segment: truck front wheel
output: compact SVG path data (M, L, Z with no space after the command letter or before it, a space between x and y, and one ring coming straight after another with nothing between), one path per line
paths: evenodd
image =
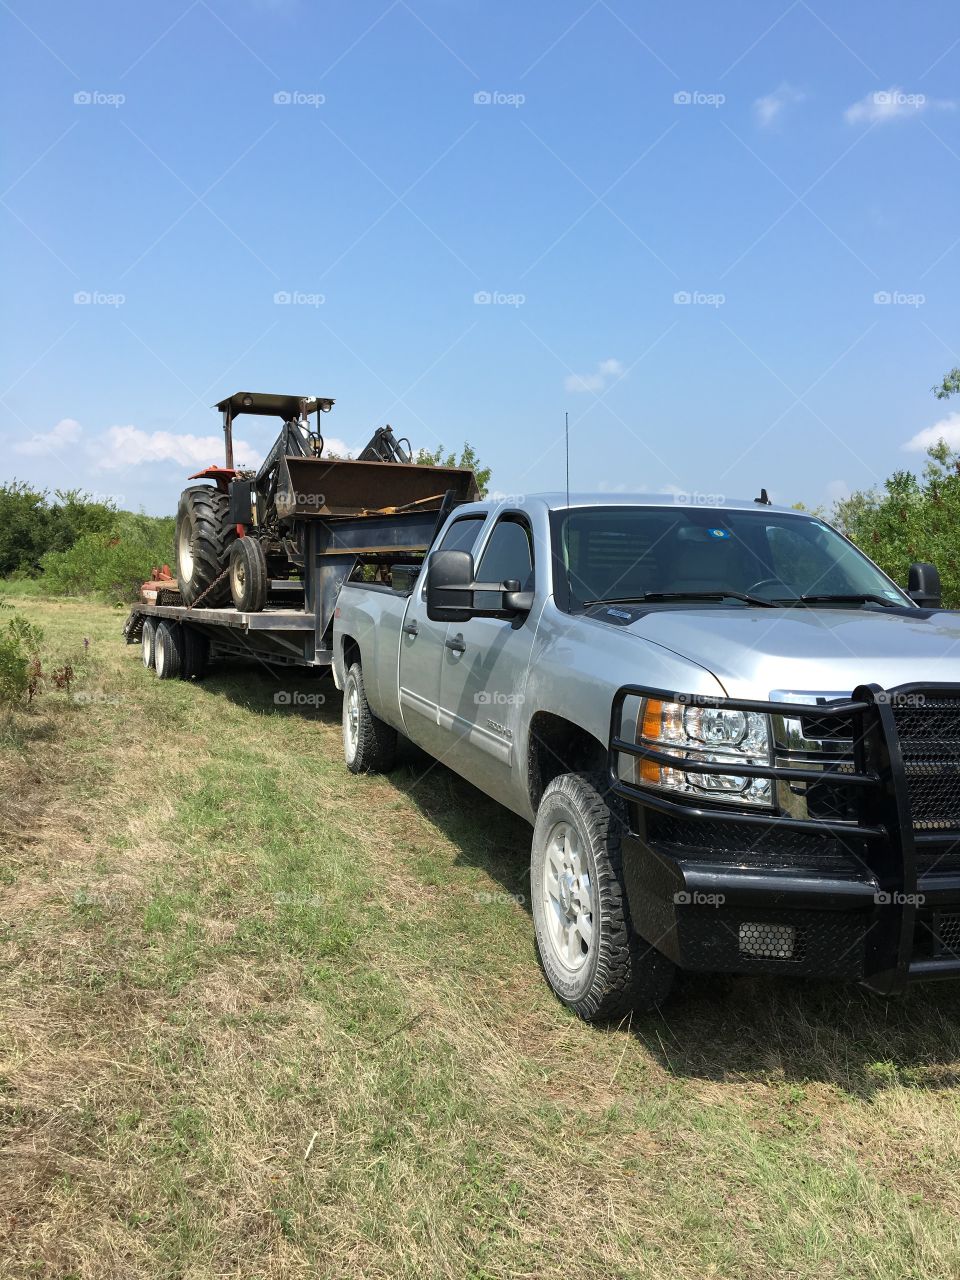
M606 802L601 790L604 780L596 775L567 774L554 779L545 790L537 814L531 853L531 895L537 952L546 979L556 995L586 1022L613 1020L658 1006L669 994L675 966L636 934L632 925L623 874L621 840L624 823L617 801Z
M348 768L352 773L387 772L393 767L396 753L397 732L372 713L366 698L360 663L354 663L348 670L343 689L343 739L345 759Z

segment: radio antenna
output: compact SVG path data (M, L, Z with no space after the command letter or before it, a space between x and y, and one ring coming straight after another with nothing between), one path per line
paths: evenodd
M570 490L569 467L569 413L565 411L565 444L566 466L566 504L569 509L570 503Z

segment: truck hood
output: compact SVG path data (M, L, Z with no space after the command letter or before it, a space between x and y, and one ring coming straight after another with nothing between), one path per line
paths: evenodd
M670 608L646 611L625 629L697 663L713 673L725 687L728 696L767 699L776 691L849 693L861 683L875 683L885 688L926 681L960 683L960 614L942 611L899 612L862 609L813 608L749 609L714 607L694 610Z

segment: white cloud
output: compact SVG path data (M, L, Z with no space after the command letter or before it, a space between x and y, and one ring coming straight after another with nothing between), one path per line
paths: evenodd
M606 358L599 363L594 373L581 375L577 374L568 375L564 381L564 389L568 392L574 393L587 392L598 393L604 390L610 378L617 378L623 375L625 371L620 361L614 358Z
M957 105L956 101L932 99L921 93L908 93L898 86L893 86L889 89L870 93L846 109L845 118L848 124L866 123L870 124L885 123L917 116L925 110L955 110Z
M49 432L36 434L29 439L15 444L13 448L15 453L27 456L38 456L57 453L59 449L75 444L82 434L82 427L75 419L63 418Z
M955 412L948 415L931 426L920 431L902 446L904 450L917 452L925 451L943 439L953 449L960 447L960 412Z
M201 436L160 431L146 432L131 425L110 427L97 443L95 450L100 468L113 470L145 463L174 462L184 467L200 468L213 463L222 464L223 452L223 439L221 435ZM260 459L258 453L243 441L234 439L235 465L245 468L258 466Z
M785 107L803 102L806 96L803 92L783 81L778 88L771 93L756 99L753 105L757 124L762 127L769 127L773 125Z

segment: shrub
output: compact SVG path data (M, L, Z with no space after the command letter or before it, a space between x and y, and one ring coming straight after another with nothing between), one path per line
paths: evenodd
M0 705L11 705L32 697L38 686L40 675L39 648L42 640L42 630L16 613L10 620L0 624Z

